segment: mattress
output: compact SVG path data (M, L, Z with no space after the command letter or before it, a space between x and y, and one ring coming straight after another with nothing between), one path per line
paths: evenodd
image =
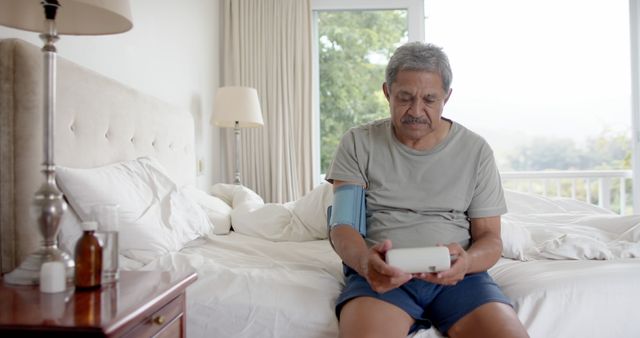
M161 257L141 269L148 270L197 270L198 281L187 290L187 337L294 337L327 338L337 336L337 322L334 312L335 300L343 285L341 262L326 240L299 242L275 242L233 232L225 236L217 236L195 240L179 252ZM525 262L502 258L489 272L513 303L519 317L533 338L564 337L640 337L640 326L637 322L636 304L640 304L640 259L625 259L604 261L586 260L538 260ZM412 338L427 338L442 337L436 330L430 329L416 332Z
M189 338L204 337L305 337L314 338L337 337L337 321L333 310L336 298L343 286L341 262L326 240L303 242L273 242L232 232L228 235L198 239L179 252L162 257L145 266L143 270L174 270L193 269L198 272L198 281L187 289L187 334Z
M640 302L640 259L594 260L539 260L523 262L506 259L501 259L489 272L505 293L512 301L520 318L532 338L561 337L601 338L606 337L640 337L640 326L637 306Z

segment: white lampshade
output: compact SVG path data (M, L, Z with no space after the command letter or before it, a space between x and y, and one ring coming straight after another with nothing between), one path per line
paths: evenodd
M130 30L132 26L131 14L128 0L59 0L60 7L58 8L55 20L58 34L73 35L97 35L121 33ZM38 32L43 32L45 19L43 7L40 0L0 0L0 24L6 26L23 30Z
M263 126L263 120L258 95L256 89L248 87L222 87L217 90L215 101L215 106L211 122L217 126L222 127L234 127L237 120L239 128L253 128Z

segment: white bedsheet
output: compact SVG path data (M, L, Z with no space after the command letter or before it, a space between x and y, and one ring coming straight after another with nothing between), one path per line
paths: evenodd
M195 269L198 273L198 281L187 289L187 333L189 338L204 337L304 337L317 338L336 337L337 323L333 310L335 300L343 284L340 258L332 251L327 241L291 242L272 242L232 232L230 235L197 240L180 252L163 257L144 267L145 270L172 270Z
M504 293L513 303L520 319L524 324L532 338L568 338L572 337L591 338L606 338L610 337L629 338L640 337L640 323L637 309L640 302L640 259L624 259L612 261L590 260L541 260L524 262L502 259L489 271Z
M180 252L164 256L145 266L143 270L197 270L198 281L187 289L187 333L189 338L208 337L294 337L327 338L337 336L337 322L334 312L334 302L343 285L343 280L340 260L326 240L302 242L273 242L232 232L228 235L196 240ZM640 328L635 310L640 302L640 259L626 259L611 261L577 260L542 260L523 262L503 258L489 272L511 300L532 338L565 337L640 337ZM431 329L417 332L412 338L430 338L443 337L436 331Z
M187 289L187 337L192 338L217 337L330 338L337 338L337 321L334 311L335 301L344 284L341 261L331 248L327 240L300 242L273 242L232 232L228 235L196 240L180 252L164 256L143 267L142 270L194 270L198 272L198 280ZM442 337L434 329L419 331L413 338L427 338Z

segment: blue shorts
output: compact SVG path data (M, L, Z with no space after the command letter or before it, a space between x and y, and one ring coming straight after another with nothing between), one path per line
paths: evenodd
M464 316L483 304L490 302L499 302L511 305L510 301L502 292L487 272L469 274L462 280L455 285L449 286L435 284L419 279L413 279L400 287L381 294L372 290L367 281L354 270L345 266L345 286L336 302L336 313L339 319L341 309L348 301L357 297L367 296L382 300L395 305L409 314L416 321L408 333L412 333L422 328L436 327L441 333L446 334L450 327Z

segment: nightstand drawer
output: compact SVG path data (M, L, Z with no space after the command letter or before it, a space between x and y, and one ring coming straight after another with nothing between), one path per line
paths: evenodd
M138 337L158 337L167 338L171 337L178 338L183 336L185 322L184 321L185 295L181 294L159 310L155 312L151 315L144 318L140 324L126 334L125 337L129 338Z

